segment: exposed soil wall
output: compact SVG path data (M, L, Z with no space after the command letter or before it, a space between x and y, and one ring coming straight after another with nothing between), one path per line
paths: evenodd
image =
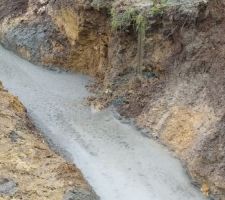
M92 103L101 108L111 104L115 105L123 116L134 118L139 126L148 128L150 131L149 135L157 138L175 152L178 157L183 161L193 179L202 189L205 194L213 194L215 199L225 200L225 139L224 135L225 85L225 72L224 61L225 43L223 35L225 27L224 18L224 2L219 0L211 0L207 3L196 1L185 6L171 6L162 14L157 14L153 16L147 16L147 25L144 43L144 54L141 74L137 75L136 71L139 55L138 50L137 33L132 23L124 29L112 30L110 22L110 18L108 10L111 4L119 13L129 8L130 4L126 4L127 1L110 1L106 5L94 7L90 1L62 1L50 1L30 2L26 10L22 9L23 14L12 18L12 13L1 18L0 29L1 41L5 47L12 49L22 56L33 62L47 66L56 66L71 70L84 72L97 77L97 83L91 87L97 96L89 98ZM143 8L139 0L136 4Z
M12 5L12 7L18 6L21 11L19 16L15 18L13 13L15 12L13 8L10 12L4 15L1 20L0 36L2 44L7 48L16 52L23 57L34 63L50 67L52 66L61 67L67 70L79 71L96 75L97 71L95 67L100 68L106 64L105 48L107 47L107 26L105 26L106 17L97 11L91 8L89 4L81 1L74 2L68 1L30 1L27 10L22 9L18 3L13 1L8 1L8 4Z
M137 41L132 34L123 33L119 35L119 42L112 41L111 55L113 60L107 80L111 80L109 84L105 85L104 89L100 88L101 100L103 102L117 104L122 115L135 118L139 126L148 128L152 136L156 137L174 151L184 162L187 167L190 174L196 182L202 184L202 191L207 194L213 193L216 199L225 199L224 187L225 173L224 146L225 142L224 137L224 103L225 85L224 50L223 33L225 28L223 11L224 5L222 1L210 1L207 6L203 5L192 8L197 13L183 13L178 10L166 13L160 21L156 20L152 26L153 28L148 30L146 37L144 51L144 77L138 78L133 78L131 67L137 65ZM116 54L117 49L121 49L120 55Z

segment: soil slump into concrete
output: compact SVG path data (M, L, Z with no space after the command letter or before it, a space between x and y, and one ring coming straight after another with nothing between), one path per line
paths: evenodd
M83 98L88 95L85 86L89 80L87 76L67 74L63 72L51 71L38 67L25 61L0 47L0 80L2 80L6 88L19 97L28 110L29 113L35 123L53 143L59 149L68 154L73 161L81 170L102 200L135 200L139 199L144 200L201 200L205 199L199 191L191 185L190 181L181 165L168 151L158 144L151 140L143 137L140 133L127 124L123 124L115 118L110 110L106 110L101 112L93 112L90 108L83 105Z

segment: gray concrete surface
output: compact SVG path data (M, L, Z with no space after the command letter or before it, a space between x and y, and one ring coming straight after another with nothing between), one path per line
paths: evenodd
M90 78L77 74L72 75L63 72L51 71L36 66L25 61L0 47L0 79L9 91L18 96L26 107L35 124L43 131L44 135L52 141L55 147L66 153L81 170L93 188L102 200L201 200L205 199L202 195L191 183L179 161L172 156L165 148L153 141L144 137L136 130L128 124L123 124L115 118L112 112L108 110L97 112L83 105L83 98L89 95L85 87Z

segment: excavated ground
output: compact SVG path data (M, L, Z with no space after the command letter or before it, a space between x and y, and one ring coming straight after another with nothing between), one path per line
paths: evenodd
M149 3L141 0L124 1L118 0L111 0L105 1L97 0L91 1L87 0L65 1L61 0L55 1L51 0L29 1L23 0L17 2L10 0L0 5L1 10L6 7L10 12L0 12L0 41L7 48L12 50L21 56L37 64L62 67L72 71L80 71L96 77L98 81L91 88L97 95L89 98L91 104L100 109L113 104L123 116L135 119L139 127L146 127L149 131L148 135L157 138L169 148L176 152L177 156L183 161L193 179L201 186L204 193L213 195L215 199L224 200L225 196L225 127L225 95L225 72L224 67L225 43L223 34L225 30L225 17L224 13L225 3L221 0L197 1L180 1L183 6L174 6L179 1L172 1L172 6L161 15L147 17L148 21L144 43L143 68L143 73L137 76L135 72L138 61L138 52L137 33L132 24L125 29L116 31L111 29L110 6L119 14L130 9L130 6L135 5L135 9L149 9Z
M79 170L75 166L68 163L62 158L52 151L45 142L38 131L33 127L27 116L25 109L18 99L18 98L11 95L5 90L4 90L0 82L0 165L0 200L18 199L29 200L63 200L75 199L90 200L97 199L95 195L84 179Z

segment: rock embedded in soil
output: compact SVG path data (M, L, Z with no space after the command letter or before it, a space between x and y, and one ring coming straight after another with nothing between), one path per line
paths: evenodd
M100 200L99 199L96 195L96 194L91 191L86 191L82 189L78 189L77 188L70 190L69 191L65 193L63 200L85 200L83 199L88 200L98 200L96 199Z
M9 137L11 140L11 142L15 143L24 138L20 137L18 133L14 131L12 131L11 133L10 131Z
M0 195L7 195L11 196L15 194L17 190L17 184L12 180L5 178L0 178Z

